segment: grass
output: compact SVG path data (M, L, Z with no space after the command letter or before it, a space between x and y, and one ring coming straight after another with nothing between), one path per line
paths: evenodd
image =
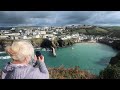
M40 47L40 46L43 41L43 39L41 38L34 38L32 39L31 40L31 41L34 47Z
M93 27L95 28L89 28L83 29L79 28L78 30L78 28L68 29L67 33L68 32L71 32L71 34L74 33L80 33L90 35L104 35L108 34L108 30L107 30L103 28L97 27Z
M71 68L69 68L67 69L62 66L63 67L55 68L49 68L48 71L49 69L50 78L55 79L97 79L97 76L93 75L94 74L91 74L88 72L84 70L80 70L79 67Z
M97 27L92 29L87 29L88 34L95 35L105 35L109 32L107 30Z

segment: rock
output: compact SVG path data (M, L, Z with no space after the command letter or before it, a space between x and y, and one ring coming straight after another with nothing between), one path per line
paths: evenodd
M109 64L113 65L118 63L120 60L120 52L114 57L112 57L109 63Z

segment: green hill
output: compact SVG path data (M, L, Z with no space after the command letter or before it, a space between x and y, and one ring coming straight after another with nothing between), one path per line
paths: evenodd
M98 27L94 27L90 28L82 28L84 29L80 28L71 28L67 29L67 32L70 32L72 34L73 33L77 33L89 35L107 35L108 34L108 30Z
M120 30L115 30L111 31L110 37L115 37L120 38Z
M94 27L96 28L86 29L86 30L88 34L93 35L107 35L108 33L108 31L104 29L98 27Z
M103 28L109 31L118 30L120 30L120 26L111 26L107 27L100 27Z
M110 37L115 37L120 38L120 26L113 26L109 27L100 27L108 31L109 38Z

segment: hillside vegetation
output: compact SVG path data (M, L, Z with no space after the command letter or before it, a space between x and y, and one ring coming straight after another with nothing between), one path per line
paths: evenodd
M114 30L109 33L111 33L110 37L115 37L120 38L120 30Z
M108 31L104 29L98 27L91 29L87 29L88 34L93 35L107 35L108 33Z
M108 31L109 38L110 37L115 37L120 38L120 26L113 26L109 27L100 27Z
M69 34L76 33L89 35L107 35L108 34L108 30L98 27L94 27L90 28L83 28L85 29L77 28L67 28L65 32L66 33L71 33Z
M99 78L102 79L120 79L120 52L114 57L112 57L110 61L108 66L102 71L100 73Z
M69 68L67 69L62 66L58 68L49 68L48 71L49 69L50 78L55 79L97 79L97 76L94 75L84 70L80 70L79 67L71 68Z

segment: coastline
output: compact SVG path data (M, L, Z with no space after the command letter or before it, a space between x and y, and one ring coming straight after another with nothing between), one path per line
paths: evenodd
M98 43L100 42L94 41L83 41L81 42L77 42L74 44L80 43L82 43L91 44L89 43L94 44ZM101 44L102 43L100 43L100 44Z
M84 43L98 43L96 42L81 42Z
M90 42L80 42L82 45L82 43L91 44L93 45L94 44L98 42L94 42L93 44ZM40 48L34 48L37 49L42 49ZM76 42L75 44L77 44ZM69 46L68 45L68 47L69 47Z
M42 50L42 51L51 51L51 50L44 50L46 48L38 47L38 48L36 48L33 46L36 51L38 49L38 50ZM99 42L90 42L89 40L88 42L77 42L73 44L74 45L74 44L77 44L77 43L86 43L87 44L87 43L99 43ZM68 47L73 45L69 45L69 46L63 46L63 47L60 47L60 48L65 48L65 47ZM7 53L5 51L0 51L0 54L2 54L2 53ZM100 44L102 44L101 42ZM59 47L58 47L59 48ZM43 49L43 50L42 49Z

